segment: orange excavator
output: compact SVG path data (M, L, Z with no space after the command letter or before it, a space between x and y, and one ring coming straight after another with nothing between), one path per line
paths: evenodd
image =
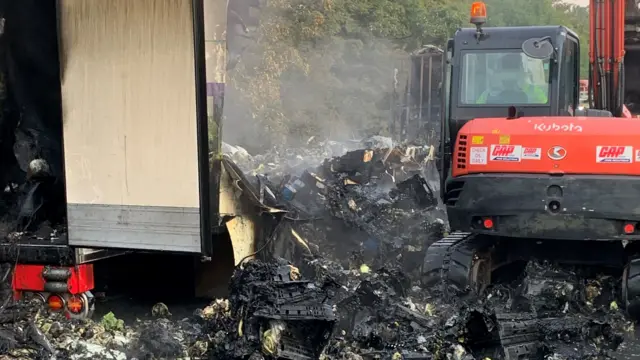
M638 317L640 305L640 137L640 123L625 105L640 85L640 36L638 0L590 0L590 50L589 109L579 108L580 80L579 76L581 41L574 32L563 26L507 27L486 27L487 9L483 2L472 3L471 22L476 27L457 30L446 46L447 65L443 69L444 88L439 166L442 198L447 210L451 233L428 248L423 269L425 285L442 285L446 294L481 294L491 283L496 270L510 264L540 258L559 263L615 267L622 273L622 302L632 316Z

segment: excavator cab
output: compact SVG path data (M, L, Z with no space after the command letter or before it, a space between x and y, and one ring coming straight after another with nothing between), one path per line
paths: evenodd
M446 52L446 64L443 69L444 88L441 107L441 136L440 153L441 195L446 204L448 198L446 181L451 170L453 148L458 132L462 126L472 119L484 118L550 116L575 116L579 105L579 73L580 41L574 32L563 26L498 27L482 28L487 15L483 3L473 3L471 20L477 27L459 29L447 43ZM611 116L596 111L594 115Z

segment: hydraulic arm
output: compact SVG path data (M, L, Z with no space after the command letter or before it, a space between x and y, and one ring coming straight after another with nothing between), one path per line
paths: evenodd
M590 0L590 47L589 51L590 63L590 77L589 86L591 87L589 103L591 108L610 111L614 116L623 117L632 117L624 105L624 92L625 88L624 75L625 33L625 0Z

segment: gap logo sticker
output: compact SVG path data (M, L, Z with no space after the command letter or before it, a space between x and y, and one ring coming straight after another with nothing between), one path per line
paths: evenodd
M633 146L596 146L596 163L633 163Z
M519 162L521 161L522 155L522 145L491 145L491 149L490 160L493 161Z
M525 159L530 160L541 160L541 153L542 149L540 148L528 147L523 147L522 150L522 159L525 160Z

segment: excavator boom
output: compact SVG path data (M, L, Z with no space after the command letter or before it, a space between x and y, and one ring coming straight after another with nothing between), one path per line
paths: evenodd
M589 50L590 72L590 96L589 103L591 108L610 111L614 116L625 117L633 117L625 103L634 102L634 97L633 85L627 86L626 79L631 72L632 76L636 66L630 57L625 61L627 53L634 51L632 41L637 34L638 12L639 0L590 0L590 46ZM632 68L627 69L625 65Z

